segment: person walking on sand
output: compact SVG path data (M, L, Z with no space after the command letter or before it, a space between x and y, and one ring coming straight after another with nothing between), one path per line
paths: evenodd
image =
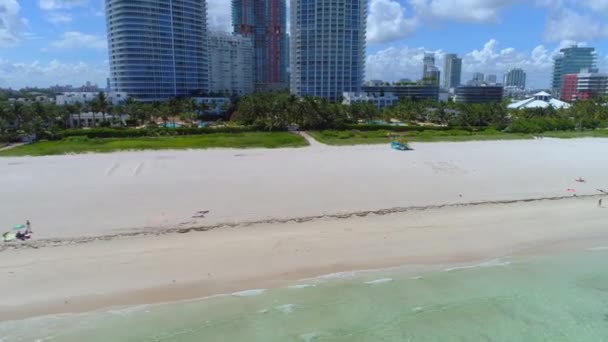
M598 207L601 208L602 208L602 205L603 199L599 199L598 203Z
M30 235L32 234L31 225L30 221L28 219L26 222L26 229L25 233Z

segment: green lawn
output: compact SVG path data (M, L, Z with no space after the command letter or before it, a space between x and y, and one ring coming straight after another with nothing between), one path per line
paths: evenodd
M454 142L469 141L492 140L507 140L532 139L534 135L528 134L500 133L495 131L479 132L473 133L461 130L445 131L434 131L430 130L419 132L418 131L393 133L385 130L373 131L336 131L328 130L326 131L312 131L308 133L321 143L332 145L380 144L389 143L393 139L388 135L391 134L402 137L409 142Z
M230 148L268 148L297 147L308 146L307 141L301 136L285 132L251 132L247 133L214 133L192 136L166 137L97 139L75 138L70 138L58 141L43 141L0 152L0 156L38 156L93 152L102 153L129 150L148 150L181 149Z

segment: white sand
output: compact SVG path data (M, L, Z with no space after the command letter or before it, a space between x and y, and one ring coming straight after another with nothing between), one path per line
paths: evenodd
M515 141L414 144L414 152L396 152L384 145L345 147L314 146L310 148L271 150L225 150L138 152L29 158L0 158L0 227L8 228L27 219L32 220L36 238L59 238L113 234L135 230L207 225L217 223L251 221L263 219L293 217L436 204L547 197L567 195L566 189L575 188L579 194L595 194L597 188L608 188L608 158L603 157L608 149L608 140L594 139L561 140L545 139L541 141ZM211 211L204 219L193 219L192 215L201 210ZM580 176L590 180L585 185L572 180Z
M114 306L143 304L195 298L217 294L234 293L245 295L258 293L241 291L293 285L292 281L331 273L407 265L416 269L456 269L474 265L498 265L525 255L569 251L581 251L608 246L608 209L597 209L595 199L571 199L565 200L424 210L381 216L358 217L346 219L324 219L302 223L266 224L241 228L224 228L206 232L157 236L143 236L49 248L2 251L0 261L0 293L6 294L0 304L0 320L63 312L86 311Z

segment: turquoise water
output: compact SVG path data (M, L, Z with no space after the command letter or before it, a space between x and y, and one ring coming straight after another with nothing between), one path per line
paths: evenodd
M254 291L194 301L141 307L87 314L46 317L17 322L0 323L0 341L258 341L262 342L285 341L566 341L608 341L608 250L599 249L576 254L536 258L494 261L466 268L446 269L423 274L413 274L409 271L390 271L367 273L350 277L339 277L302 281L291 287L264 291Z

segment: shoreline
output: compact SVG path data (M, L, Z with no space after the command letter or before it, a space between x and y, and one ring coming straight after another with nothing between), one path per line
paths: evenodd
M608 220L608 212L596 208L594 199L587 198L566 198L568 199L504 204L487 204L471 207L461 206L392 213L382 216L355 216L348 218L322 218L315 221L262 224L254 226L158 236L149 235L80 244L71 244L49 248L8 250L1 253L6 256L0 263L0 292L15 294L0 306L0 320L13 320L50 314L87 312L116 308L188 300L258 288L275 288L296 283L300 280L334 273L358 270L382 270L414 266L429 270L437 267L467 265L507 256L516 257L568 252L608 245L608 233L602 228Z

